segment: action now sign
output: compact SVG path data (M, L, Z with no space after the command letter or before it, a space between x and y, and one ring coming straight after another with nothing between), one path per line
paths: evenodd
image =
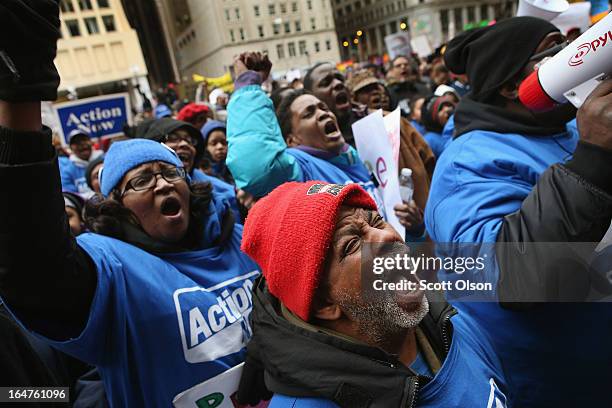
M76 100L69 102L53 105L65 143L68 136L74 129L79 129L88 134L93 138L107 138L123 134L123 126L132 121L128 93L120 93Z

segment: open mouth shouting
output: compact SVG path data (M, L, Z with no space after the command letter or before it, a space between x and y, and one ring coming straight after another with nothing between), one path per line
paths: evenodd
M342 136L341 132L335 120L334 120L330 118L329 120L324 123L323 130L327 139L331 141L335 141L340 139Z
M178 149L176 152L179 159L183 164L186 170L190 170L193 165L194 156L192 152L190 150L186 149Z
M343 90L339 92L338 92L335 97L335 105L337 110L345 110L349 108L350 108L350 100L347 91Z
M182 215L182 206L180 201L176 197L170 196L164 199L161 204L160 209L162 215L169 218L178 220Z

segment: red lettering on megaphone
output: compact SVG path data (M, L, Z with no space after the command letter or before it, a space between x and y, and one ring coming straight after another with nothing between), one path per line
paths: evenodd
M582 64L583 62L583 57L587 55L590 52L591 48L591 44L589 43L585 43L580 45L577 49L577 53L571 57L568 63L571 66L577 66Z
M590 51L597 52L598 48L600 49L611 43L612 43L612 29L605 34L597 38L589 43L584 43L578 46L576 54L571 57L568 63L571 66L577 66L583 64L583 59Z

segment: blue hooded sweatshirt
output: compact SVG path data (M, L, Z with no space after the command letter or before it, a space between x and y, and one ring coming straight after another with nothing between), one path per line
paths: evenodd
M97 285L86 326L78 337L67 341L48 341L51 345L97 367L105 384L111 406L119 407L170 407L177 395L236 366L244 360L245 346L251 334L247 319L252 309L251 290L253 281L259 274L257 265L240 251L242 226L235 224L231 237L220 247L212 243L221 233L221 215L229 210L226 201L212 200L205 224L204 242L199 250L155 255L123 241L92 233L83 234L78 237L78 245L88 253L97 268ZM190 403L197 407L197 398Z
M356 183L362 186L375 200L382 216L385 216L382 201L368 171L354 149L349 146L338 155L305 147L288 148L283 138L274 110L272 102L259 85L246 85L233 93L228 108L227 136L229 148L226 162L236 182L236 186L258 197L263 197L281 184L291 181L302 182L312 180L318 180L339 184Z
M609 344L612 334L612 310L607 304L541 304L525 313L504 309L496 302L455 302L453 306L475 318L490 335L505 368L509 385L518 398L515 406L530 407L602 406L601 398L603 390L609 389L609 363L612 359L612 349ZM567 133L546 137L472 130L452 141L437 162L425 216L427 231L434 241L441 243L495 243L505 215L516 212L538 181L541 174L551 165L569 160L577 145L578 137L574 120L567 125ZM499 271L495 265L491 272L498 278Z

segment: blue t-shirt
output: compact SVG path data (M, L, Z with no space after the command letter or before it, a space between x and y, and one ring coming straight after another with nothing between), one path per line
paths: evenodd
M234 186L216 177L210 176L199 169L194 169L192 177L192 182L210 182L213 187L213 194L223 200L226 200L229 204L233 214L236 223L241 223L241 216L238 207L238 203Z
M329 160L324 160L302 151L296 148L289 148L285 151L297 160L297 163L301 171L298 181L302 182L314 180L321 180L329 183L342 184L354 183L358 184L367 191L377 204L378 210L381 216L386 219L383 202L377 189L371 178L371 175L357 155L348 153L339 155Z
M436 159L439 158L442 153L451 140L448 136L440 133L430 132L432 131L427 131L423 136L425 140L428 144L432 150Z
M80 166L76 164L67 157L60 157L58 161L59 162L62 190L87 196L92 194L93 192L87 184L85 176L86 167Z
M509 391L504 376L502 365L494 351L489 337L475 321L465 314L460 313L450 318L453 325L453 338L449 352L442 366L434 378L419 390L417 396L416 407L423 408L475 407L492 408L506 408L512 406ZM290 397L282 395L274 395L269 408L293 407L316 408L336 408L336 404L326 399Z
M62 342L50 342L55 347L99 368L111 405L118 407L169 407L177 394L220 374L243 361L246 343L252 335L247 321L252 308L251 291L253 281L259 274L257 265L240 251L242 227L235 224L233 235L224 247L213 247L201 250L155 256L127 243L108 237L89 233L78 236L78 243L90 256L95 263L98 275L97 286L86 327L78 338Z

